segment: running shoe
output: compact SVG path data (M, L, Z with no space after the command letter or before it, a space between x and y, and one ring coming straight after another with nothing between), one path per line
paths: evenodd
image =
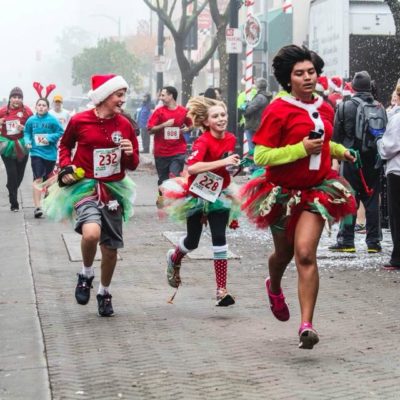
M270 278L267 278L265 282L266 289L268 296L271 310L273 314L277 319L281 321L285 321L289 320L290 316L289 309L285 301L285 298L283 294L282 289L280 289L280 293L276 295L276 294L271 293L270 288Z
M381 267L385 270L390 271L400 271L400 266L393 265L389 263L390 264L386 264Z
M39 207L35 209L34 212L34 217L37 218L41 218L43 214L43 212L40 207Z
M298 347L302 349L313 349L314 345L316 345L319 341L319 339L317 331L313 328L312 323L307 322L303 322L300 326L299 331L299 343Z
M156 207L159 209L163 209L164 205L164 199L162 195L158 195L156 202Z
M175 250L174 249L170 249L167 253L167 267L166 271L167 279L168 283L171 287L178 288L181 283L180 272L180 264L176 266L172 260L172 254L173 256Z
M98 294L97 293L98 311L99 316L104 317L109 317L113 315L114 313L111 300L113 296L109 293L105 293L104 295Z
M10 211L14 212L18 212L19 210L19 206L11 206L10 209Z
M77 285L75 291L75 297L77 302L82 305L86 305L89 301L90 299L90 289L93 288L92 283L94 276L90 277L90 278L82 274L77 273L77 277L78 275L78 280Z
M378 253L382 252L382 249L379 243L374 243L376 244L372 244L368 245L368 251L367 249L368 253L374 254L372 253Z
M331 251L336 252L355 253L356 251L356 249L354 245L347 245L336 243L338 244L333 245L327 248Z
M225 307L235 304L235 299L231 294L227 292L226 288L219 288L218 290L217 288L216 301L216 306Z

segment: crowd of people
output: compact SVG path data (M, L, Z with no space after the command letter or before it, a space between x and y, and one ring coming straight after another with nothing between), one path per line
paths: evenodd
M357 210L361 202L365 209L367 251L374 254L381 251L381 228L379 211L381 175L383 167L387 178L388 207L393 247L391 259L384 268L400 271L400 195L397 189L400 182L400 112L400 86L394 91L390 109L382 111L382 106L374 97L374 85L367 71L355 73L350 85L338 77L323 77L324 61L314 51L291 44L282 48L273 59L272 68L282 90L273 98L265 78L256 79L253 92L238 97L239 118L254 158L248 181L240 188L234 182L231 175L245 161L235 152L237 136L227 131L228 114L219 89L210 88L200 95L191 98L185 107L178 104L178 90L172 86L162 88L157 107L152 103L150 95L145 94L136 122L126 116L123 110L128 84L121 75L93 75L89 97L94 107L71 116L62 106L62 95L55 94L50 111L49 93L55 88L48 86L44 95L40 84L36 84L39 96L35 106L35 115L23 102L23 91L17 87L11 90L8 104L0 110L0 151L7 173L7 187L11 212L19 211L18 193L30 152L33 175L34 217L74 221L74 230L81 235L82 270L77 274L75 297L78 304L88 305L95 275L93 264L98 244L101 250L100 279L96 298L99 316L106 317L114 315L110 287L117 260L117 250L123 247L123 221L128 221L133 214L135 185L126 172L137 168L139 161L139 134L145 154L151 150L149 138L153 138L155 165L158 177L156 205L175 221L186 225L186 233L166 255L166 283L175 288L180 288L182 261L186 254L198 247L204 225L210 225L216 286L216 306L225 307L235 304L235 296L227 289L228 251L226 228L237 229L239 216L246 217L260 229L271 229L274 249L268 260L268 276L265 281L265 289L272 313L280 321L288 321L290 313L281 285L282 278L289 263L294 259L298 275L298 296L300 305L299 348L312 349L320 340L313 321L319 286L317 250L323 227L340 221L337 243L330 247L331 251L355 252L354 239ZM196 138L188 154L185 134L196 130ZM378 117L369 119L372 108Z

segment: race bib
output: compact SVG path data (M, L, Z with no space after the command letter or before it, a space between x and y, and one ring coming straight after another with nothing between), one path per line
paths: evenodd
M223 179L222 177L211 172L208 171L203 173L197 175L197 176L190 187L189 191L208 201L214 203L218 198L223 186Z
M47 146L49 145L48 138L48 134L38 133L36 134L34 134L34 141L37 146Z
M164 139L167 140L175 140L179 139L180 131L181 130L177 127L167 127L165 128L164 129Z
M93 163L94 177L99 178L108 177L121 172L121 163L120 165L121 157L121 150L119 146L115 148L95 149L93 155Z
M10 121L5 121L7 134L8 135L10 136L19 134L18 128L19 120L8 120Z

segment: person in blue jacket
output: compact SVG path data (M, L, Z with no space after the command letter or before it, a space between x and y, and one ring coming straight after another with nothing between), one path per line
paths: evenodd
M33 186L34 217L39 219L43 214L41 207L41 198L42 192L40 186L52 172L55 166L57 157L57 144L64 131L58 120L53 116L48 113L49 109L49 102L47 98L39 98L36 103L36 114L32 116L27 120L24 131L24 137L25 145L30 152L34 183Z

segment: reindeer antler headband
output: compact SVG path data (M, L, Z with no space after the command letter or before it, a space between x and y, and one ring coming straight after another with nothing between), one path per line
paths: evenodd
M44 96L42 95L44 87L38 82L34 82L33 85L34 89L35 89L39 96L39 98L42 98L47 99L49 95L56 87L56 85L54 84L50 84L46 87L46 91Z

